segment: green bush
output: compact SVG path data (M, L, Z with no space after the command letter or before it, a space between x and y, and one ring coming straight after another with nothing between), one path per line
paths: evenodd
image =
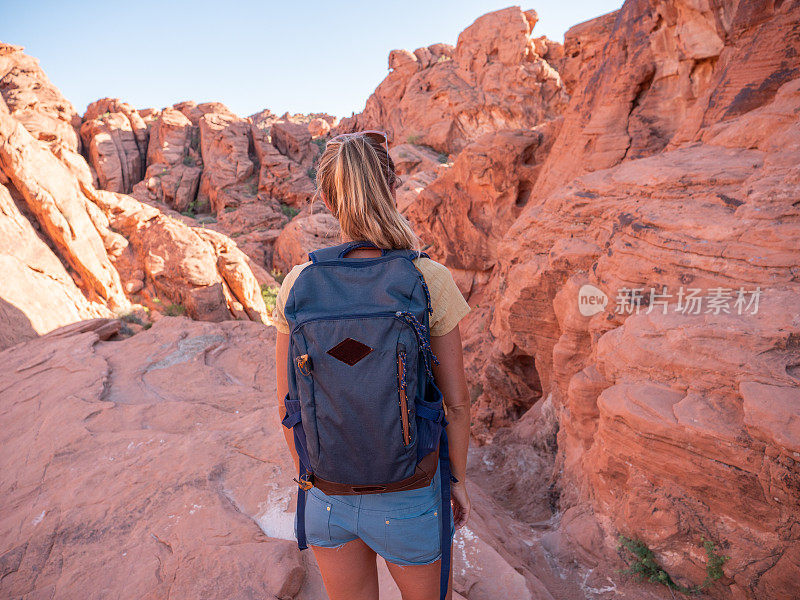
M290 220L294 218L299 212L299 210L287 204L281 203L281 210Z
M190 202L186 210L180 213L185 216L193 218L196 217L198 208L198 199L196 198Z
M186 312L186 308L179 304L175 304L173 303L168 305L164 309L164 314L167 316L183 316Z
M421 140L421 136L417 134L412 134L414 135L409 135L407 138L407 143L414 145L418 145Z
M195 161L194 157L193 157L189 155L183 157L183 164L187 166L193 166L195 165Z
M131 323L143 326L145 325L145 322L133 313L131 312L127 312L120 315L119 314L119 318L123 321L127 323Z
M312 140L312 143L316 144L320 152L320 153L324 151L325 147L326 147L327 141L324 137L319 137Z
M275 307L277 295L280 287L273 285L263 284L259 287L261 287L261 293L265 303L267 309L270 314Z
M653 583L659 584L686 594L698 594L723 576L722 566L730 557L717 554L715 544L709 540L701 538L706 552L707 560L706 568L707 576L701 584L688 587L676 583L671 577L658 563L654 554L642 540L633 539L620 535L618 549L626 549L636 558L622 573L636 576L638 580L646 580Z

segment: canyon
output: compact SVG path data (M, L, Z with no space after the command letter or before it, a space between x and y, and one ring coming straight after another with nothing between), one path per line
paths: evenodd
M480 16L455 43L390 52L387 75L357 114L341 119L325 113L239 116L217 101L138 109L118 98L98 99L80 116L24 48L0 43L0 440L0 595L18 598L325 598L313 554L298 551L292 530L296 488L277 413L272 305L281 277L312 250L337 243L338 222L315 197L314 167L327 139L336 134L375 128L390 132L390 151L401 179L397 205L426 244L426 253L449 268L472 310L460 324L473 413L468 482L474 513L454 541L454 599L667 599L698 585L710 599L789 600L800 594L800 3L780 0L627 0L619 10L571 27L561 43L536 35L537 12L514 6ZM663 586L625 574L652 555ZM382 598L401 597L383 565L379 566Z

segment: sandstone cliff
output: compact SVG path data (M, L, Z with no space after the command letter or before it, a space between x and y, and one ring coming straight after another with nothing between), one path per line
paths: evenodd
M142 117L127 104L110 100L94 103L82 122L33 60L13 45L0 45L0 201L3 208L3 258L9 276L2 279L2 321L9 324L0 335L1 348L82 318L132 313L137 322L151 321L146 311L184 313L201 320L244 318L264 322L269 320L260 289L244 254L224 236L194 228L121 192L128 192L144 173L148 130ZM81 141L94 169L80 155Z

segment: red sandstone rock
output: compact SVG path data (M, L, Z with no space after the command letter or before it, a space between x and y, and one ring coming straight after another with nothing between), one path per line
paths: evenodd
M267 126L254 123L251 127L251 133L260 167L258 177L258 193L261 198L273 198L285 204L299 208L303 206L311 199L315 192L315 185L311 178L311 164L307 160L306 165L297 162L286 156L273 144L271 136L271 125ZM309 133L306 144L311 146Z
M432 183L443 170L440 164L438 170L420 171L412 175L408 175L400 177L400 185L396 191L396 202L398 209L402 214L407 215L410 207L415 203L420 193Z
M253 323L202 324L183 318L163 318L146 331L122 341L102 341L114 332L106 325L59 330L26 346L24 351L4 354L3 373L19 373L13 381L5 378L6 388L16 392L4 395L3 448L27 448L17 456L3 452L4 524L1 529L8 569L0 587L4 597L52 592L72 596L114 589L129 597L159 597L171 594L239 598L249 595L295 597L305 584L307 567L290 535L292 512L286 512L292 496L291 463L280 428L274 391L274 363L263 359L274 349L274 332ZM271 568L242 588L243 574L263 570L265 564ZM104 565L102 569L87 569L87 551ZM38 401L46 401L51 409L37 410Z
M148 129L142 117L129 105L116 99L106 98L90 104L83 118L81 129L81 138L90 162L97 174L102 189L130 194L135 184L144 176L148 143Z
M136 186L134 195L142 199L162 202L180 212L186 211L196 199L203 167L200 151L200 132L183 113L171 108L166 108L150 127L150 139L147 154L147 172L143 182Z
M53 146L62 145L73 151L80 151L80 141L77 131L81 121L73 106L49 80L40 67L38 60L22 52L23 47L0 43L0 94L9 113L18 121L37 139Z
M414 174L421 171L435 171L442 164L446 163L449 160L446 154L435 152L428 148L407 143L396 145L390 148L390 155L392 158L395 166L395 170L398 175L403 175Z
M217 102L209 102L198 104L192 101L186 101L184 102L176 103L173 108L183 113L191 122L194 126L199 126L201 118L206 114L213 113L224 115L230 117L236 117L224 104Z
M281 118L268 109L265 109L254 114L249 117L251 124L260 129L264 129L268 132L272 124Z
M531 130L503 131L484 135L459 153L452 167L422 191L406 213L425 242L435 244L428 252L439 260L456 268L483 271L490 269L497 261L495 250L497 242L503 238L508 228L529 201L531 187L552 140L551 126L546 124ZM464 219L465 212L471 216Z
M79 320L112 315L104 305L87 301L59 259L45 243L14 201L6 187L0 184L0 272L4 273L0 279L0 350L27 340L56 328Z
M390 73L367 101L364 112L342 121L337 131L383 128L390 132L393 145L408 142L427 145L438 151L456 152L481 135L498 129L531 127L557 116L563 109L568 99L557 72L535 52L531 31L536 19L532 11L523 12L516 6L481 16L461 34L455 49L439 43L413 53L406 51L393 51L389 58Z
M124 235L129 245L126 259L127 271L140 268L152 288L149 295L163 303L167 301L184 307L188 315L196 319L215 321L244 316L262 322L266 311L258 286L243 257L230 242L218 235L210 234L199 228L193 228L125 195L100 190L92 192L91 199L102 208L114 229ZM237 304L242 306L241 314L237 314Z
M563 126L543 171L536 193L543 196L581 173L609 167L627 159L649 156L662 150L677 132L701 91L709 89L713 71L724 45L723 40L732 32L735 3L725 2L717 8L699 8L680 2L670 5L649 5L645 2L629 1L620 10L574 27L565 34L565 63L560 72L571 95ZM562 160L567 153L571 153L571 160ZM629 45L632 39L640 40L634 45Z
M326 209L320 200L308 206L296 216L283 228L274 245L272 260L272 266L286 275L293 266L308 261L308 252L338 243L340 233L338 220Z
M283 211L279 202L271 197L258 201L245 204L234 210L227 210L220 214L216 223L208 226L229 236L237 236L280 228L288 222L289 218Z
M248 265L248 261L246 256L231 239L224 235L209 229L194 229L195 233L211 244L217 256L217 269L224 280L226 295L229 299L229 306L232 301L238 301L241 305L243 310L251 321L266 323L267 313L258 281Z
M147 164L161 164L172 166L182 163L188 156L200 161L199 152L200 148L199 129L193 126L190 120L182 113L172 108L166 108L153 123L150 129L150 135L147 156Z
M308 127L302 124L289 121L279 121L272 124L270 130L270 135L273 146L283 155L295 162L303 165L312 163L314 158L320 153L317 146L311 143L311 134Z
M107 304L111 309L123 309L129 306L118 275L108 258L104 240L87 212L86 206L87 200L80 190L78 182L65 166L50 151L45 145L34 139L26 129L7 113L0 111L0 168L16 189L24 198L28 208L36 217L45 233L53 242L61 257L76 273L80 281L79 285L89 299Z
M329 133L331 126L327 121L321 118L316 118L311 120L308 124L308 129L309 133L313 138L325 136Z
M788 591L783 568L791 568L795 542L788 532L796 513L789 496L797 462L788 460L796 443L791 412L797 354L782 341L798 328L791 306L797 303L796 240L800 233L800 215L790 209L800 128L795 117L800 81L793 81L778 89L770 105L708 127L700 134L709 143L685 146L586 175L524 210L498 247L498 261L490 286L495 312L490 320L492 362L518 366L498 375L495 369L485 368L476 417L493 426L516 418L515 391L526 372L540 382L542 396L551 396L559 410L559 471L563 480L562 507L591 505L604 530L644 538L669 572L684 583L698 583L705 577L700 536L710 534L731 558L725 567L725 588L742 598L782 598ZM734 314L675 315L676 295L681 286L709 292L718 286L732 291L731 304L739 287L764 292L758 315ZM665 290L672 295L667 316L658 305L648 316L614 313L621 289ZM589 319L578 313L578 289L589 282L608 294L610 307ZM761 410L767 392L777 419L768 419ZM771 574L762 584L756 573L763 570Z
M0 421L0 446L11 451L0 453L0 491L6 503L0 533L5 545L6 576L0 580L0 591L5 597L58 592L70 596L112 589L123 597L204 596L238 599L253 596L316 600L326 595L311 551L300 554L293 533L296 492L294 469L280 426L275 388L275 330L250 322L206 323L164 316L148 330L119 340L120 321L97 319L65 327L0 354L0 377L6 389ZM485 494L473 486L473 514L468 526L456 533L454 543L454 598L489 599L500 591L508 598L552 598L543 582L560 580L540 552L533 558L528 550L529 536ZM400 598L381 559L379 563L381 597ZM560 588L576 593L576 582L560 581ZM87 571L87 561L101 560L104 568ZM268 572L250 578L268 565Z
M232 115L224 113L210 112L200 117L201 148L204 168L200 184L200 194L208 198L213 211L219 214L227 207L235 207L250 199L254 199L257 192L257 183L255 167L249 155L249 122Z

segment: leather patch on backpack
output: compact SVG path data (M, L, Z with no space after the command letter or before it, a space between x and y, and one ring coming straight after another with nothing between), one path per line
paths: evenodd
M353 366L373 350L372 348L358 341L348 337L327 351L328 354L341 361L351 366Z

